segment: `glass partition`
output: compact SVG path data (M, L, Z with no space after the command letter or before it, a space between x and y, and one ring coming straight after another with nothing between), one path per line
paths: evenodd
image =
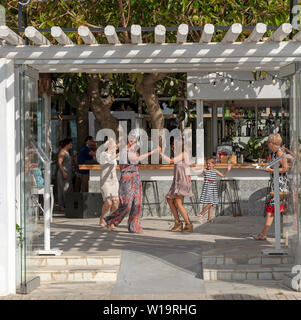
M300 111L301 105L301 73L299 72L289 78L290 88L285 98L290 98L284 100L286 104L289 104L290 120L289 128L290 132L289 152L291 160L289 158L290 169L288 175L290 183L290 189L288 201L288 211L283 220L284 222L284 232L289 241L289 248L290 252L295 258L295 264L301 264L301 245L300 224L301 214L300 210L301 190L301 115Z
M32 142L40 140L38 134L42 131L38 128L42 126L42 118L38 106L38 73L23 68L19 73L19 80L21 129L21 137L20 141L21 145L20 184L20 195L21 205L19 241L20 253L20 291L25 294L31 290L29 288L34 286L34 283L39 283L39 279L34 275L33 264L31 257L35 255L38 248L38 241L39 234L42 230L43 225L39 223L40 206L39 201L39 188L43 187L43 165L39 160L38 155Z

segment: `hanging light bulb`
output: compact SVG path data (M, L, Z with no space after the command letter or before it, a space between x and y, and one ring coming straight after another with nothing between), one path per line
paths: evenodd
M198 86L195 82L194 84L194 89L197 90L198 90Z
M231 79L230 85L233 86L234 86L234 82L232 78Z
M170 82L170 86L173 87L174 85L174 81L172 79Z
M275 85L277 81L276 80L275 76L273 76L272 79L272 84Z

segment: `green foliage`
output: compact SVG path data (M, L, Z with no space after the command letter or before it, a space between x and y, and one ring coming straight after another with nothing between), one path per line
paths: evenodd
M263 141L264 137L251 137L248 142L247 144L242 142L240 142L240 146L241 145L244 147L243 152L242 150L245 159L250 159L248 160L257 159L260 157L261 157L263 145L262 147L262 139Z
M81 25L86 25L90 27L104 27L109 24L118 27L130 26L134 24L139 24L144 27L155 26L159 24L167 26L177 26L183 22L191 26L202 26L207 23L211 23L217 26L228 26L236 22L249 26L261 22L271 25L278 25L289 21L289 0L162 0L121 0L123 7L121 12L119 0L61 1L48 1L44 2L32 1L28 7L28 24L38 28L49 28L56 25L65 28L77 28ZM134 103L140 96L135 86L142 81L142 74L131 74L127 75L111 74L101 79L100 88L117 97L129 96ZM172 75L174 84L170 86L171 78L166 78L156 83L156 92L162 95L171 97L171 105L175 102L177 96L186 97L186 74L181 74ZM74 99L78 100L85 92L87 87L87 76L83 74L75 75L59 75L63 80L62 84L63 90L66 90L66 99L74 105ZM6 15L7 25L17 32L18 16L18 0L1 0L1 4L7 9ZM143 41L148 43L154 41L154 32L143 32ZM187 40L197 42L202 32L191 31ZM75 33L67 33L73 43L82 44L81 38ZM176 32L166 32L166 42L176 42ZM219 41L223 38L225 31L216 31L212 41ZM102 32L95 35L99 43L107 43L106 38ZM121 32L119 35L121 42L125 42L125 33ZM244 31L240 37L241 40L248 35L251 31ZM57 42L48 34L44 35L53 43ZM260 77L265 75L254 74L255 77Z

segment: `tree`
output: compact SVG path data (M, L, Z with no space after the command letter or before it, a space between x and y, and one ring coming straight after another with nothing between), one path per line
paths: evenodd
M173 26L185 23L191 26L201 26L208 22L217 25L230 25L237 21L246 26L262 22L272 25L279 25L289 20L289 0L197 0L96 0L88 1L57 1L37 2L32 1L28 7L30 25L41 28L47 28L57 25L64 27L78 27L83 24L92 27L103 27L110 24L116 27L127 27L133 24L139 24L143 26L154 26L160 24L167 26ZM155 88L163 75L144 74L141 80L141 76L136 76L133 85L133 89L139 89L146 103L153 127L159 128L163 126L163 115L159 106ZM100 93L97 93L97 86L91 83L90 87L93 88L93 101L97 102L97 107L91 108L96 118L100 120L99 114L102 106L107 116L109 111L107 102L113 102L113 97L102 100ZM17 0L11 0L4 3L8 10L7 23L11 28L17 30ZM194 31L189 33L188 41L199 41L201 33ZM143 32L143 42L152 42L154 38L153 32ZM167 32L166 42L173 42L177 39L175 32ZM128 31L119 35L122 43L130 42ZM96 38L99 43L108 43L103 33L97 33ZM213 41L218 41L222 39L224 31L217 31L214 36ZM68 34L74 42L81 44L81 40L76 33ZM244 31L241 36L243 40L251 31ZM127 86L126 80L122 85ZM111 121L109 116L105 117Z

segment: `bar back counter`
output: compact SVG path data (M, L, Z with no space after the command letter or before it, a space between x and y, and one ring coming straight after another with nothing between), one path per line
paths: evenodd
M219 192L220 202L218 207L215 211L215 215L238 215L259 216L264 215L264 209L270 178L270 174L261 170L257 170L248 162L243 164L233 164L232 169L226 178L218 179L217 181ZM139 165L141 179L143 183L143 191L144 195L143 206L143 216L169 216L171 213L166 202L165 197L171 185L173 178L173 165L160 164L158 165ZM199 201L203 185L203 175L191 175L192 185L192 190L196 197L192 201L185 197L184 204L190 215L195 215L202 206ZM101 166L98 164L87 164L80 165L80 169L89 170L89 192L94 193L100 193L100 174ZM215 168L221 172L227 170L227 164L216 164ZM240 209L234 208L231 202L239 200ZM119 168L117 165L118 178L120 177ZM160 210L157 209L159 204ZM265 165L264 163L259 165Z

